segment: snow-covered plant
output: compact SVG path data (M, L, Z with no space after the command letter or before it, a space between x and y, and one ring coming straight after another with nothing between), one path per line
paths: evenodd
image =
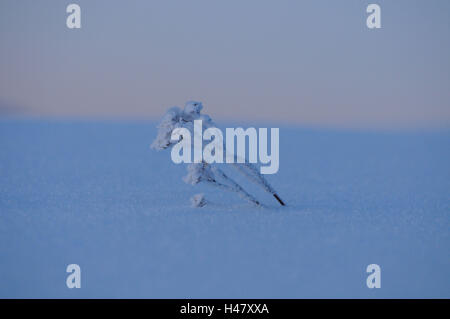
M172 144L171 135L173 130L178 127L182 127L180 122L182 113L179 107L176 106L169 109L163 117L160 122L158 126L158 133L156 139L152 142L151 148L158 150L166 149L168 147Z
M201 120L204 128L216 127L209 116L201 113L203 107L202 102L190 101L185 104L183 111L178 107L173 107L168 110L161 120L158 126L158 134L151 146L153 149L160 150L168 148L178 142L171 140L172 131L177 128L185 128L189 130L193 136L195 133L193 127L194 120ZM203 162L201 163L192 163L188 165L188 175L183 178L186 183L194 185L200 182L204 182L228 191L237 193L240 197L260 207L260 202L247 192L237 183L216 166ZM235 160L232 165L236 169L251 181L262 187L267 192L273 195L281 205L285 205L276 192L266 179L258 170L256 166L244 159L242 164ZM222 147L223 153L226 152L225 142ZM195 200L191 199L196 204L198 200L197 196ZM206 203L202 194L203 204Z

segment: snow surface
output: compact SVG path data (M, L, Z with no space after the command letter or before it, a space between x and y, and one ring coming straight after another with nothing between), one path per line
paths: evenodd
M241 180L246 189L264 202L266 209L254 207L232 193L222 192L202 184L191 186L182 181L187 167L172 163L169 152L155 152L149 146L156 134L155 124L142 122L95 122L19 120L3 119L0 124L0 297L63 298L121 297L126 298L251 298L355 297L359 298L450 297L450 147L450 132L385 133L315 130L280 127L280 171L266 177L289 207L282 207L256 185ZM366 266L373 263L379 264L382 270L381 289L368 289L366 285ZM66 266L73 263L79 264L82 272L81 289L67 289L66 284ZM190 197L202 192L207 202L205 207L191 207Z

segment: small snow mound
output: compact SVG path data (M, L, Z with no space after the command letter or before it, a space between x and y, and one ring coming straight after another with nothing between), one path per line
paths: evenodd
M192 207L202 207L206 205L206 203L207 203L203 193L202 193L194 195L191 199L190 199Z

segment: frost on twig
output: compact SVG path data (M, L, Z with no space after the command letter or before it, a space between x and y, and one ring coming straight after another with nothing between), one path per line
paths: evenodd
M193 163L188 165L187 169L189 173L182 179L188 184L195 185L202 181L214 183L215 181L214 174L211 169L211 166L206 163Z
M257 206L261 206L258 200L251 195L247 192L237 183L232 179L226 175L223 171L206 163L202 162L203 163L193 163L188 165L188 174L183 178L186 183L194 185L203 182L209 183L210 185L232 192L236 193L242 198L248 201Z
M261 175L257 168L254 164L247 162L243 163L233 163L233 167L234 167L239 171L242 173L251 181L262 187L265 191L271 194L275 194L276 192L275 191L265 178Z

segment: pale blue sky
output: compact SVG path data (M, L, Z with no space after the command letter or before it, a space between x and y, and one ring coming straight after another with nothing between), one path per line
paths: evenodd
M206 112L216 120L240 119L254 121L279 121L311 126L362 128L450 128L450 1L350 1L249 0L131 1L90 0L66 1L45 1L1 0L0 5L0 114L26 114L35 116L78 117L131 117L148 118L159 117L167 107L193 99L203 101ZM82 11L82 30L69 30L66 26L66 6L70 3L80 4ZM366 26L366 8L369 3L377 3L381 5L382 30L369 30Z

